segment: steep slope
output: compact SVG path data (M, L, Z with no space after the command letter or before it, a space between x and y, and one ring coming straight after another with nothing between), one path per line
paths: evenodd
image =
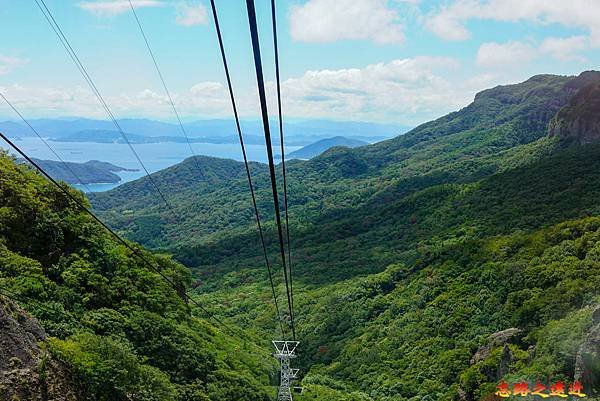
M383 273L307 290L297 302L303 316L311 316L298 323L304 341L303 356L310 360L303 365L310 369L303 382L309 390L301 400L406 400L427 397L443 400L479 400L493 392L501 378L513 383L522 381L550 383L559 379L584 381L588 394L600 390L597 385L600 343L596 340L582 366L581 355L586 352L583 345L600 326L600 322L592 317L599 304L600 264L597 256L600 242L598 217L564 223L537 231L480 239L472 237L430 245L418 262L406 265L400 263L389 266ZM518 329L517 335L500 343L491 343L489 337L512 328Z
M598 392L600 343L595 334L600 328L600 323L591 316L600 303L600 219L600 209L597 200L600 195L600 144L565 148L553 156L470 183L434 186L381 206L376 203L358 213L324 219L320 227L307 232L296 232L293 241L297 326L302 343L300 367L305 371L303 400L407 400L435 395L435 399L479 400L493 391L501 377L512 382L542 380L547 383L559 379L586 381L586 388ZM265 333L273 333L272 309L262 307L270 294L259 260L235 251L239 236L187 252L190 265L196 264L202 279L199 299L239 322L263 322ZM514 327L521 331L508 342L488 344L489 336Z
M563 107L556 115L551 122L549 128L549 135L558 137L575 141L579 143L589 143L600 139L600 82L595 81L589 84L583 88L570 100L569 104Z
M253 339L251 330L242 340L235 334L225 332L195 315L200 312L185 303L180 295L191 282L189 271L166 256L156 255L140 250L177 287L177 291L125 247L118 243L51 184L24 165L18 165L5 154L0 154L0 292L12 298L38 319L48 336L45 343L51 356L69 369L69 374L82 390L83 396L77 400L91 399L104 401L149 400L173 401L202 400L267 400L272 394L270 379L275 371L269 354L270 344L266 341ZM3 343L3 355L20 355L19 348L32 351L31 361L20 358L24 368L33 369L39 366L35 341L45 339L38 329L38 335L25 343ZM0 376L9 375L19 362L15 360L10 367L2 358ZM73 191L74 196L87 204L81 193ZM45 390L32 388L33 393ZM32 376L24 373L24 380ZM33 378L41 384L46 382Z

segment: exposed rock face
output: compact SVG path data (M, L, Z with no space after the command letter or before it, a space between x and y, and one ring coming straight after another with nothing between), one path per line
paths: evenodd
M600 306L597 306L593 313L593 325L588 333L584 342L580 347L576 358L575 367L575 380L579 380L584 384L584 388L593 389L597 392L600 392Z
M475 364L487 358L490 354L493 348L500 345L506 344L512 338L516 335L522 331L517 328L509 328L504 330L496 332L492 334L488 338L488 343L479 347L479 348L473 356L470 361L471 365ZM507 346L506 350L510 353Z
M563 139L573 140L582 144L588 143L600 140L600 79L595 79L579 90L571 99L568 104L560 110L550 122L548 129L550 136L557 136Z
M489 381L499 381L505 375L509 373L511 364L513 362L514 356L509 347L510 341L523 331L517 328L510 328L490 334L485 344L481 345L471 359L469 364L474 365L486 360L493 352L501 347L501 354L497 363L480 366L479 371L486 376ZM460 387L457 391L458 400L462 401L474 401L476 398L472 391ZM491 394L482 399L488 401L500 399L493 394Z
M53 359L41 346L47 336L37 321L9 300L0 295L0 400L63 401L76 401L83 398L78 396L77 388L73 383L67 368L59 362Z

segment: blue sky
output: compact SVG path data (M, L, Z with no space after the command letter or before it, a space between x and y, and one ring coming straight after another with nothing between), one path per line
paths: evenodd
M290 0L278 0L281 67L285 114L288 119L326 118L331 119L385 122L412 125L432 119L469 104L476 92L495 85L518 82L538 73L573 74L600 66L600 2L595 0ZM87 1L45 0L117 117L148 117L165 120L174 119L162 88L126 0ZM0 34L4 40L0 44L0 90L29 118L71 116L104 118L102 111L47 23L33 0L0 0ZM140 18L179 110L186 120L231 117L231 111L208 1L132 0ZM255 119L258 114L255 80L244 0L216 0L242 117ZM256 0L270 100L273 100L273 57L269 0ZM15 118L3 103L0 107L0 118Z

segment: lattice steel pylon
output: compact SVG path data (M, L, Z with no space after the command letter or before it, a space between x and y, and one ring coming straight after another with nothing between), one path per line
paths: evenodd
M279 360L281 369L280 382L277 401L292 401L292 394L291 390L293 381L297 376L299 369L294 369L290 367L290 360L296 358L297 356L295 352L299 344L299 341L272 341L277 353L272 355Z

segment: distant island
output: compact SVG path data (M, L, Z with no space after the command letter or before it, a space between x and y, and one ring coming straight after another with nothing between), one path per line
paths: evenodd
M172 135L148 136L130 133L126 132L127 140L132 144L147 144L171 142L176 143L185 143L189 140L192 143L201 143L224 144L238 143L239 140L237 135L217 136L189 137L187 139L182 135ZM103 143L117 143L122 144L126 142L121 133L113 130L85 130L64 136L50 138L51 141L58 142L80 142ZM252 135L248 135L244 138L246 143L251 144L259 144L264 143L264 139L260 137Z
M348 138L341 136L337 136L335 137L323 139L303 147L289 154L286 158L293 159L310 159L319 155L331 148L339 146L353 148L370 144L364 141L352 138Z
M305 146L322 139L342 136L364 140L371 143L390 138L408 131L411 127L401 125L345 121L320 120L284 122L285 141L288 146ZM36 119L29 121L42 136L56 142L125 143L120 133L115 128L111 121L76 118L63 118L61 119ZM183 134L179 125L167 122L144 119L120 119L117 124L126 133L129 141L134 144L171 143L183 143L187 141ZM182 124L191 143L239 144L235 121L228 119L214 119L187 122ZM241 127L245 142L249 145L264 145L265 141L262 122L255 120L241 120ZM18 137L26 138L35 136L34 132L26 125L15 121L0 121L0 131L12 138ZM274 145L279 144L279 136L274 134L272 140ZM271 128L273 132L278 132L278 125L273 121Z
M68 162L63 163L59 161L36 159L31 159L46 171L53 179L64 181L70 184L77 184L118 183L122 179L114 172L129 171L139 171L134 169L128 169L114 165L110 163L94 160L88 161L84 163Z
M126 132L127 140L132 144L149 144L170 142L177 143L185 143L189 140L192 143L229 144L239 144L239 139L238 135L193 136L173 135L149 136ZM290 146L311 146L316 145L317 149L324 148L320 152L312 156L313 157L333 146L344 146L353 147L360 146L370 143L362 140L379 141L387 138L385 137L371 137L349 138L341 136L322 139L317 136L305 135L304 136L294 137L286 139L286 144ZM68 135L53 137L49 140L56 142L79 142L102 143L113 143L122 144L126 142L121 133L114 130L97 130L96 129L79 131ZM258 135L244 134L244 142L249 145L264 145L264 137ZM279 139L276 135L273 139L273 145L279 146ZM330 142L334 144L329 145Z

